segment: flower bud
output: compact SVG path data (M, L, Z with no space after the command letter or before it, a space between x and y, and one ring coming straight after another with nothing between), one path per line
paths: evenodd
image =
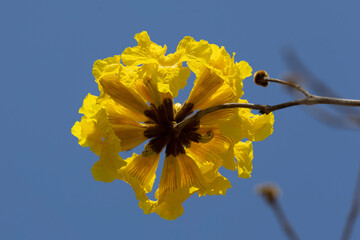
M265 87L268 86L268 82L265 78L265 77L269 77L268 73L267 72L263 70L261 70L257 71L254 75L254 82L258 85Z

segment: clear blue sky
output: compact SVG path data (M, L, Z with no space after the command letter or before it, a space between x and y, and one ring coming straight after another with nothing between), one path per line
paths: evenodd
M137 45L133 38L136 33L146 30L155 43L168 45L169 52L174 51L179 41L187 35L226 47L229 53L236 52L236 61L247 60L254 70L265 69L274 77L281 77L287 70L280 53L283 46L292 45L304 63L328 85L344 97L360 99L359 58L360 54L359 1L276 1L192 1L188 0L178 1L67 1L26 0L2 2L0 10L1 113L0 210L0 239L7 239L218 239L286 239L270 209L254 192L254 187L263 182L276 182L282 189L281 202L289 219L302 239L339 239L351 201L360 158L360 132L330 128L316 121L301 107L275 112L275 133L263 142L254 143L254 163L253 178L245 180L238 179L235 172L227 171L221 172L231 180L233 187L225 196L193 197L184 203L185 213L175 221L167 221L154 214L145 216L138 207L133 191L128 184L118 181L111 183L96 182L89 171L98 157L87 148L81 148L70 132L71 127L80 117L78 110L88 92L98 94L91 70L95 60L119 54L127 47ZM254 85L250 78L244 81L245 96L250 102L272 104L288 101L290 97L279 85L262 88ZM360 223L358 219L353 239L360 239Z

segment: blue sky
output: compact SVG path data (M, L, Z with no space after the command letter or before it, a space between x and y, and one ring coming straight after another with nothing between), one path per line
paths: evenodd
M225 196L193 197L184 203L185 213L176 221L167 221L154 214L145 216L139 208L131 187L123 182L104 183L93 180L90 170L97 157L87 148L81 148L70 130L75 121L81 120L78 110L87 93L98 94L91 70L95 60L119 54L127 47L137 45L133 38L136 33L146 30L154 42L167 45L170 52L174 51L179 41L186 35L225 46L229 53L236 52L236 61L247 60L255 70L266 69L272 77L282 77L288 70L280 53L284 46L292 46L306 65L330 87L344 97L360 99L360 79L358 75L360 50L359 10L360 4L356 1L301 1L130 1L44 1L5 1L0 8L2 91L0 105L2 112L0 122L2 127L0 174L0 239L108 239L112 238L203 239L286 239L271 210L253 191L262 182L276 182L281 188L283 193L280 200L289 219L302 239L339 239L352 199L359 162L360 150L359 146L360 130L346 130L329 127L315 120L301 107L275 112L275 133L265 141L254 143L254 169L251 179L238 179L235 172L227 171L221 172L232 181L232 187ZM274 104L290 100L291 96L280 86L272 85L266 88L255 86L250 78L244 81L245 98L254 103ZM358 219L352 239L360 238L360 221ZM178 101L186 99L186 93Z

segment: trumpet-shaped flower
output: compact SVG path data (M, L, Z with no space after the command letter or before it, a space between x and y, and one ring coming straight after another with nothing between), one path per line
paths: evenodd
M143 32L135 35L138 46L127 48L121 55L96 61L92 70L100 91L100 97L89 95L85 98L83 106L79 112L84 114L80 122L76 122L71 131L78 139L81 146L89 146L94 153L100 156L100 160L92 166L92 174L96 180L108 182L118 179L128 182L133 188L140 207L146 214L155 212L165 219L175 219L183 213L182 203L196 192L199 196L212 195L224 195L231 186L230 182L218 172L221 167L237 171L240 178L249 178L252 170L253 149L251 141L263 140L272 133L274 119L272 114L264 115L253 115L249 109L223 109L208 114L199 119L190 118L195 111L226 103L246 101L238 99L243 95L242 86L243 79L251 75L252 68L244 61L236 62L224 49L203 40L197 41L190 37L185 37L179 44L175 53L166 55L166 46L162 47L151 41L147 33ZM194 85L187 100L182 104L174 103L174 98L186 84L191 71L196 75ZM155 193L156 200L149 199L148 195L153 189L157 169L160 162L160 155L164 150L165 154L159 185ZM144 143L144 150L125 160L119 156L120 152L130 150ZM185 61L187 66L182 65Z

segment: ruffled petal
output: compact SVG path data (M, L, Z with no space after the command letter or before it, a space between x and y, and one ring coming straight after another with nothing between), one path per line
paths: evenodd
M242 87L242 83L243 79L251 75L252 68L244 61L242 61L239 63L235 62L234 57L234 53L232 58L226 51L224 47L219 48L218 45L210 44L211 48L211 54L210 59L207 63L196 61L198 62L189 62L188 64L192 71L198 76L199 72L202 69L201 64L205 65L215 74L220 78L224 80L224 85L232 91L232 95L234 95L236 99L243 95Z
M94 164L91 170L94 179L98 181L111 182L116 179L119 179L120 177L118 173L118 169L119 169L127 163L118 155L117 147L112 144L109 144L106 142L101 149L100 160Z
M141 32L135 35L135 38L138 43L138 46L126 48L121 55L122 60L125 65L134 65L154 63L158 64L158 63L157 59L165 55L167 49L166 45L162 47L151 41L149 36L146 31Z
M101 94L102 95L103 94L103 90L101 85L99 84L99 80L103 77L107 76L111 76L114 77L118 75L120 67L122 66L120 63L120 56L118 55L113 56L115 57L111 57L101 60L96 60L93 66L93 70L92 71L95 78L96 83L98 83L98 87Z
M253 119L254 121L253 135L248 137L249 140L254 141L261 141L265 139L273 133L274 116L273 113L268 113L270 114L256 115L255 115Z
M97 103L97 97L89 94L84 100L83 106L80 108L79 112L85 114L82 118L81 122L76 122L72 130L72 134L79 138L79 144L84 147L88 145L95 154L100 155L100 160L96 162L91 170L95 180L99 181L110 182L120 177L118 176L117 171L121 166L125 165L125 161L117 154L121 151L120 139L115 135L107 118L107 114L105 108Z
M110 74L117 74L119 70L120 65L120 55L115 55L115 56L103 59L104 60L96 60L94 63L92 72L96 80L98 80L103 76Z
M252 164L253 154L253 150L252 143L249 141L245 142L239 142L235 144L234 149L234 153L237 161L238 177L245 178L250 178L253 166Z
M139 79L143 78L144 72L142 68L138 66L124 66L122 65L119 67L118 76L119 81L127 87L132 87L135 81L139 80Z
M90 94L90 92L85 98L83 102L83 106L79 109L79 113L83 114L89 118L94 117L101 111L102 107L96 102L98 101L98 97Z
M96 127L96 121L94 120L89 119L86 117L82 117L82 120L79 122L77 121L72 128L71 131L72 134L79 139L78 142L80 146L85 147L90 147L91 151L93 151L96 155L100 155L102 146L103 138L104 136L101 131L99 131Z
M228 189L232 187L230 181L224 177L218 172L213 170L213 167L209 165L200 168L201 171L208 185L207 189L203 190L199 190L198 194L200 195L198 196L213 195L225 195Z
M175 65L176 66L166 67L159 66L157 73L154 77L155 77L157 83L158 91L164 93L170 93L173 97L177 97L178 93L179 90L184 88L186 85L191 72L189 68Z
M181 61L196 61L209 62L212 51L210 45L207 41L203 40L198 41L200 42L195 41L192 37L187 36L182 39L179 43L177 48L177 52L181 53L182 58Z
M84 147L90 146L90 148L95 154L100 155L105 141L109 144L115 144L117 153L121 151L120 141L115 135L107 118L107 114L104 108L96 102L97 97L89 94L84 100L83 105L80 109L79 112L86 115L82 117L81 122L76 122L71 131L73 135L79 139L79 144Z
M161 217L167 220L174 220L183 214L184 210L181 204L193 194L193 192L190 192L188 188L183 188L181 189L177 189L174 193L168 194L164 197L163 197L161 203L159 200L154 210Z
M239 108L235 113L231 119L227 120L220 121L219 126L222 133L227 136L232 138L235 143L245 138L252 141L261 141L273 133L274 117L272 113L261 115L256 115L252 114L250 109L244 108ZM238 100L238 102L243 103L247 103L247 100ZM236 131L233 130L236 129Z

